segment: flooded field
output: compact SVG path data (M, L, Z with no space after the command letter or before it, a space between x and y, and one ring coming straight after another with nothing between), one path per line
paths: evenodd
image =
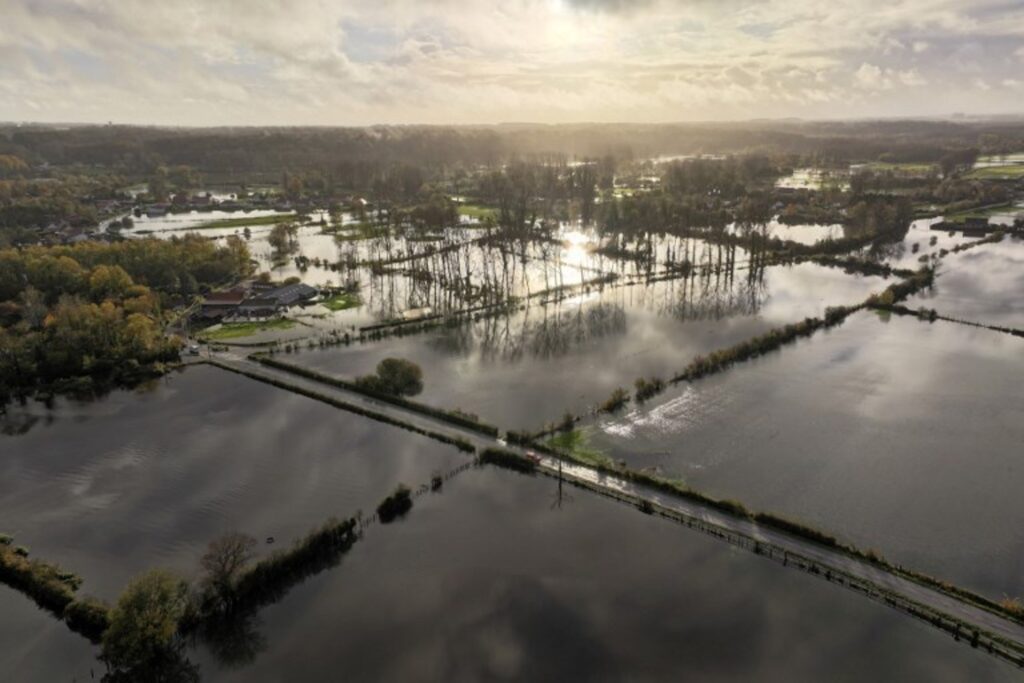
M465 456L449 446L211 367L194 367L159 382L149 393L118 392L97 403L84 404L59 403L51 412L37 404L7 420L19 424L23 434L2 436L4 457L0 461L0 507L4 512L3 530L37 555L77 572L84 580L83 593L113 600L131 576L154 566L165 566L191 577L207 543L223 533L239 529L263 541L270 537L287 542L333 515L341 517L372 509L398 482L425 483L435 471L444 471L465 461Z
M974 168L989 168L1020 165L1024 165L1024 154L1020 153L1010 153L1012 154L991 155L979 157L974 164Z
M245 238L260 272L317 286L346 286L353 305L332 312L324 303L287 308L278 328L251 333L230 349L202 349L218 362L244 364L253 343L278 342L276 359L347 380L368 374L385 358L405 359L421 367L424 388L415 401L476 416L505 430L541 430L571 414L583 417L581 447L639 470L684 480L698 491L799 520L898 563L997 599L1024 593L1024 469L1019 465L1023 342L1007 334L862 310L837 326L610 415L594 412L618 388L632 391L637 378L671 378L691 361L841 306L854 306L899 281L806 262L784 266L752 243L724 244L736 225L681 232L603 232L574 220L547 222L544 234L497 238L475 222L435 233L406 226L397 231L319 212L299 226L287 254L271 246L269 212L253 212L251 227L238 215L190 214L138 220L133 232L170 238L194 230L214 240ZM396 525L372 525L340 564L296 584L231 633L189 642L188 656L206 681L328 678L470 680L665 680L693 670L704 680L1007 680L1018 671L865 597L580 489L559 490L556 481L472 466L417 499L411 516ZM206 544L230 530L252 534L263 557L332 517L368 512L400 482L417 486L471 461L453 447L213 367L196 365L133 392L119 391L88 404L63 399L14 407L2 417L4 457L0 461L1 533L85 579L80 593L114 601L133 575L160 566L193 581ZM906 270L937 263L936 285L905 303L985 324L1024 327L1019 301L1024 242L1012 239L942 256L978 238L931 229L934 219L914 222L900 240L863 249L858 257ZM0 589L0 666L29 680L87 680L98 667L94 649L25 597ZM786 225L774 220L760 228L766 236L809 245L845 237L843 225ZM202 223L225 217L243 222L198 231Z
M839 224L825 225L799 224L791 225L772 220L765 226L763 233L768 237L786 241L790 241L806 245L810 245L830 239L834 240L844 237L843 227ZM729 225L730 234L742 234L735 225Z
M900 241L864 249L861 253L871 260L887 263L894 268L915 270L938 259L943 250L948 251L957 246L976 241L979 237L965 235L962 231L932 230L932 226L942 221L940 218L914 220L905 236Z
M371 372L379 361L388 357L408 358L424 368L425 390L417 399L439 407L463 409L508 428L537 429L547 420L556 421L568 410L578 414L603 401L617 386L629 387L640 376L667 376L683 368L693 356L732 344L782 324L822 315L827 306L858 303L888 285L882 277L850 275L837 269L806 263L792 266L772 266L756 273L738 269L731 275L698 276L632 286L612 286L547 306L534 305L511 316L489 317L476 322L423 335L300 353L287 360L338 376L351 377Z
M776 181L776 187L781 188L817 190L830 186L841 188L848 187L848 173L837 170L829 170L814 168L802 168L794 170L792 174L781 178Z
M418 498L411 513L397 524L374 526L337 565L295 586L275 603L237 625L226 640L203 640L186 652L190 666L204 681L327 680L343 670L346 680L671 680L681 671L700 671L702 680L859 680L1011 681L1017 670L930 627L841 587L788 568L676 524L568 486L559 497L558 482L486 468L469 470L446 483L440 492ZM0 632L5 646L0 663L19 680L87 680L104 670L93 648L19 594L0 588ZM644 561L622 562L622 557L642 557Z
M592 429L592 444L639 468L654 467L716 496L739 499L752 508L779 512L830 531L861 547L874 547L891 559L998 597L1024 591L1024 504L1019 492L1024 484L1019 445L1024 409L1017 398L1024 373L1018 361L1024 356L1024 341L1007 335L948 323L925 323L912 318L883 318L865 311L831 331L697 383L675 387L653 403L598 422Z
M209 680L232 681L329 678L342 671L347 680L676 680L682 671L699 671L701 680L863 680L1010 681L1017 671L931 629L844 589L781 566L679 526L585 492L569 489L558 504L557 481L487 469L467 471L437 493L418 499L408 518L395 525L372 528L336 568L307 581L260 615L251 628L257 652L252 661L229 670L205 649L192 654Z
M1024 329L1024 300L1021 295L1024 290L1024 239L1009 237L997 244L986 244L964 252L950 255L943 260L934 287L910 300L907 305L913 308L920 306L936 309L941 315L996 326Z
M0 585L0 669L4 674L4 679L11 681L55 681L94 680L106 669L97 659L98 649L80 636L70 631L66 625L38 607L26 596L6 586Z
M169 213L159 216L151 216L144 214L139 217L133 217L134 227L126 234L141 235L153 233L163 238L175 233L198 232L210 237L223 236L242 231L246 225L261 226L267 217L278 216L282 220L287 220L295 214L267 209L254 209L247 211L227 211L223 210L193 211L178 213ZM237 226L218 228L205 226L225 221L237 222ZM246 222L252 220L251 225Z

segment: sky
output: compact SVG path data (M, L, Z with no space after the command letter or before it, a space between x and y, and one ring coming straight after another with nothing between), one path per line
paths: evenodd
M0 120L178 125L329 125L707 121L794 117L807 119L1012 114L1024 114L1024 0L344 0L0 0Z

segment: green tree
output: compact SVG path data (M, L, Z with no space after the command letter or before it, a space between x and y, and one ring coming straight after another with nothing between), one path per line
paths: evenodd
M132 580L125 590L112 611L110 625L103 638L103 657L114 669L131 669L172 657L179 645L178 626L187 609L188 585L180 578L164 570L152 570Z
M156 202L165 202L168 198L169 189L167 173L167 169L161 166L148 181L148 193Z
M36 258L30 257L27 262L27 278L29 283L43 291L49 301L56 301L61 295L78 293L82 291L86 278L86 272L78 262L69 256L61 255L44 254Z
M168 180L176 191L183 192L190 190L198 186L201 183L199 174L192 167L185 165L179 165L168 170Z
M38 329L42 326L48 312L48 308L43 294L36 287L29 286L22 292L22 317L31 329Z
M276 225L272 228L268 237L268 241L279 258L280 257L288 254L295 250L298 227L294 222L284 222Z
M282 187L285 194L289 200L296 201L301 198L303 191L303 181L300 176L284 171L282 178Z

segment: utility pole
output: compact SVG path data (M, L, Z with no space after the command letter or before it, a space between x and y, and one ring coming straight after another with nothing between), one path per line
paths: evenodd
M561 458L558 458L558 477L557 490L550 509L561 509L563 503L569 503L573 500L572 496L564 492L563 485L564 481L562 472L563 462Z

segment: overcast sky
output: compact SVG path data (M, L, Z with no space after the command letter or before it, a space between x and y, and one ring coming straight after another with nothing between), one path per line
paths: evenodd
M254 124L488 123L510 121L672 121L790 117L815 118L1024 113L1024 0L415 0L0 0L0 120L69 121L197 125Z

